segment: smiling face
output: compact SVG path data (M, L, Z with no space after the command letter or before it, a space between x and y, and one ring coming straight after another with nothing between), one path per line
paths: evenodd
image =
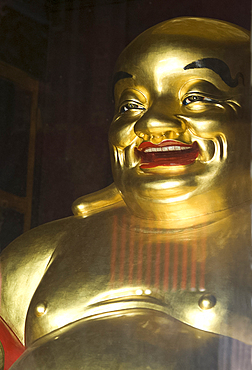
M250 198L250 147L249 94L249 37L239 28L223 22L208 19L182 18L162 23L146 31L130 44L119 59L115 76L115 115L112 122L109 137L112 154L112 164L115 182L129 208L139 217L166 220L187 219L223 210L239 204Z

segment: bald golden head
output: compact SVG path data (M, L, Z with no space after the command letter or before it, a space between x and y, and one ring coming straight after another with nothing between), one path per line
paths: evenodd
M110 143L112 151L112 163L115 182L129 208L142 217L160 219L181 218L181 211L184 217L190 218L204 213L215 212L237 205L250 198L250 124L249 95L250 45L248 32L239 27L223 21L200 18L178 18L161 23L142 33L124 50L117 62L115 77L115 114L110 131Z

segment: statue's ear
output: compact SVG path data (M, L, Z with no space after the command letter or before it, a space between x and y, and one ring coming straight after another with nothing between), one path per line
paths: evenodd
M122 198L116 187L114 183L105 188L96 192L83 196L77 199L72 205L72 211L75 216L79 216L86 217L92 214L98 213L105 208L107 209L112 207L121 205L123 202Z

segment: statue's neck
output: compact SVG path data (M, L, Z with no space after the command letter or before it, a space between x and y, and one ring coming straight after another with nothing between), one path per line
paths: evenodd
M138 232L151 233L157 233L174 234L184 232L190 232L190 230L203 229L210 233L218 229L227 230L227 232L233 228L237 230L242 229L246 226L247 229L250 228L251 220L251 204L249 201L238 206L216 212L211 213L188 218L161 220L145 219L131 214L127 208L123 208L120 210L122 222L129 228Z

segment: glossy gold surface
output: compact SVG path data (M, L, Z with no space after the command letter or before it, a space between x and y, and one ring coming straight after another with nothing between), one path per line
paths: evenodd
M230 337L251 345L252 341L251 308L250 302L251 292L250 284L251 272L248 256L250 233L249 221L250 211L243 208L237 209L232 215L217 222L209 223L197 228L181 230L172 230L162 229L162 222L148 224L129 215L123 207L116 210L107 210L86 218L72 217L40 228L37 238L42 240L45 234L53 236L57 246L36 290L31 300L26 321L26 344L30 349L13 369L43 368L45 360L49 369L60 369L63 363L70 368L77 369L81 360L85 365L84 370L95 364L93 369L100 368L109 369L120 365L113 363L113 358L124 352L137 356L133 342L125 339L135 327L139 358L148 357L149 353L145 354L146 342L155 345L155 350L152 354L153 360L159 361L165 355L174 366L174 352L179 364L182 355L186 356L188 349L185 344L189 345L196 362L197 350L201 353L207 346L209 355L215 353L211 332L215 334L216 342L222 341L221 336ZM214 296L217 303L208 309L202 309L199 304L207 295ZM168 249L170 255L168 281L165 268ZM193 279L191 260L195 252L195 283ZM46 309L42 316L36 314L42 302ZM132 357L127 360L133 363L132 369L138 368L136 364L137 358ZM106 359L105 344L110 344L110 349ZM182 268L185 262L185 249L188 256L186 267ZM6 303L9 298L6 290L3 296ZM110 342L108 340L109 327L112 331ZM20 293L27 294L23 284ZM3 284L8 280L8 276L3 276ZM101 350L103 354L104 364L100 357ZM178 260L176 268L176 249L178 254ZM182 370L184 366L179 367L169 367ZM152 364L151 369L160 369ZM45 247L50 238L44 241ZM11 290L15 291L14 281ZM12 248L13 255L15 251L13 243ZM175 318L179 322L173 325ZM143 335L138 336L140 329ZM31 254L29 260L32 267ZM175 277L177 267L177 280Z
M147 310L141 315L137 314L130 316L115 315L113 318L75 322L44 337L33 344L12 369L40 370L45 369L56 370L70 368L76 369L111 370L150 370L155 369L168 370L204 368L210 368L218 363L213 359L218 357L218 346L221 345L232 350L238 344L236 340L228 341L223 337L219 337L211 333L206 333L182 324L178 321L158 312ZM225 361L219 358L220 368L224 369ZM248 350L248 346L238 343L243 351ZM236 356L234 352L232 366L236 365ZM162 331L158 330L162 326Z
M128 207L139 217L150 219L165 219L177 226L186 227L201 221L200 216L232 207L251 198L250 163L249 59L249 36L242 30L226 23L213 20L186 19L181 18L166 22L149 29L132 42L121 55L117 64L116 72L125 72L133 77L121 78L115 85L115 115L111 126L109 138L112 155L112 164L115 183ZM135 151L144 140L156 144L169 139L176 140L180 143L189 144L197 142L200 152L195 162L190 165L164 166L142 169ZM228 86L217 72L210 68L184 68L192 63L210 58L218 59L227 64L234 79L237 75L238 82L236 87ZM185 106L186 98L189 103ZM243 76L238 77L241 72Z
M115 92L115 114L109 134L115 185L79 199L72 205L75 216L48 224L33 230L13 242L1 256L1 315L28 349L11 369L116 369L168 369L172 370L197 369L226 369L220 358L220 352L226 358L230 356L231 368L239 368L240 357L231 354L235 344L250 354L252 342L251 297L251 229L250 200L251 196L250 161L249 78L249 36L239 27L215 20L190 18L180 18L165 22L146 31L130 44L119 58L116 69ZM162 152L176 152L174 156L163 156L161 160L143 163L139 153L146 144L147 153ZM223 75L223 62L229 69L232 76Z
M74 321L81 319L94 319L103 316L110 316L119 311L132 313L149 309L165 313L197 328L233 337L248 342L252 342L249 318L251 309L250 305L240 306L240 302L248 298L250 290L248 283L251 278L250 266L247 260L248 249L243 247L249 238L248 213L241 209L237 209L233 216L215 223L211 223L196 230L187 230L175 232L168 232L159 225L147 225L129 216L122 207L116 211L105 211L86 219L72 218L58 222L57 226L48 225L48 233L54 233L58 245L31 301L26 322L26 343L30 344L39 338ZM196 282L192 286L192 273L189 259L187 268L182 271L182 266L179 267L176 287L174 280L174 254L177 245L180 250L178 257L179 263L183 264L183 252L187 242L187 255L191 255L196 243L195 268ZM217 302L212 309L205 312L200 309L198 302L206 294L213 294ZM165 287L164 260L168 244L169 245L170 263L169 283ZM125 245L124 260L122 258L123 239L124 237L135 251L134 258L130 261L130 245ZM46 307L45 313L39 317L36 313L42 302ZM238 230L230 235L230 228L234 229L237 224L237 216L241 222ZM96 243L89 247L94 228ZM237 266L243 266L243 272L237 277ZM158 266L157 243L160 248L160 261ZM138 248L142 245L142 253L140 263ZM203 242L208 255L203 257ZM202 275L202 261L205 265L204 275ZM113 244L115 236L118 240L118 245ZM230 312L229 301L234 302ZM200 282L203 276L206 280L204 284ZM141 261L142 273L138 268ZM114 263L112 256L117 255ZM129 272L133 268L131 279ZM152 250L150 263L150 246ZM156 226L160 226L157 234ZM206 232L206 237L200 234ZM100 227L95 229L95 224Z
M72 206L72 210L74 215L79 216L86 217L96 213L98 213L102 210L114 207L121 205L123 201L114 183L109 186L101 190L91 194L86 195L77 199Z
M25 329L25 322L27 313L32 297L40 282L45 272L53 252L59 242L59 237L55 238L57 234L57 228L56 223L52 223L48 231L46 226L42 227L43 231L39 228L33 230L21 236L12 243L9 246L2 254L0 259L1 275L1 297L0 308L1 316L15 333L22 343L24 343ZM64 235L64 229L60 234Z

